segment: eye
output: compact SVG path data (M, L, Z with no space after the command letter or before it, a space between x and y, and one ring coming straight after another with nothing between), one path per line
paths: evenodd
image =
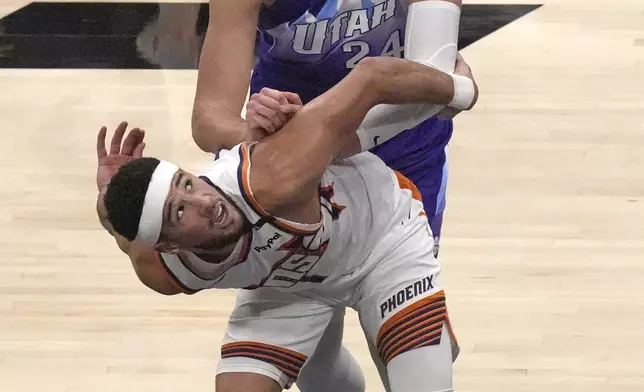
M181 220L182 217L184 213L184 206L182 205L177 208L177 220Z
M192 187L192 182L190 181L186 181L185 185L185 189L186 191L190 191Z

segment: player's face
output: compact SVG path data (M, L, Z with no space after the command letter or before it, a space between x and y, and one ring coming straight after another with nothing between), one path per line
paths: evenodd
M247 222L234 203L218 190L201 179L181 170L175 174L164 208L161 247L169 247L184 250L213 250L220 249L237 242L244 233Z

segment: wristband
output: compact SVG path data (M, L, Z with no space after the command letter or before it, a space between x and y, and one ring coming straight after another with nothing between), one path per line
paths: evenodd
M451 76L453 81L454 89L454 96L448 105L449 106L461 110L465 110L469 109L472 105L475 97L475 88L473 80L464 76L452 74Z

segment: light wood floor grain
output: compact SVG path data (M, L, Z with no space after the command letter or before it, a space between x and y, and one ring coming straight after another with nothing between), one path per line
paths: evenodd
M547 0L545 6L466 49L463 53L473 68L483 94L475 111L458 117L451 147L451 176L441 258L451 314L462 348L454 379L459 392L582 392L642 392L644 384L644 1ZM190 297L167 298L148 291L137 280L129 264L97 222L94 211L95 133L101 125L115 126L122 118L147 129L148 154L159 155L193 169L210 159L193 145L188 128L196 75L193 71L0 70L0 179L0 373L0 392L213 391L220 340L235 291L209 292ZM382 391L354 314L349 313L345 341L365 368L369 391ZM24 4L11 0L0 0L0 13L8 13Z

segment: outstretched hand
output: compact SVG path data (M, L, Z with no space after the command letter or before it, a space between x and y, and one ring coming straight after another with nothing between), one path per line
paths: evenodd
M105 144L107 129L104 125L99 131L97 139L97 152L98 164L96 180L99 191L104 188L123 165L131 161L141 158L145 145L143 141L145 135L144 131L138 128L134 128L130 130L122 145L121 145L128 123L124 121L120 123L116 129L111 141L109 155L107 152Z

